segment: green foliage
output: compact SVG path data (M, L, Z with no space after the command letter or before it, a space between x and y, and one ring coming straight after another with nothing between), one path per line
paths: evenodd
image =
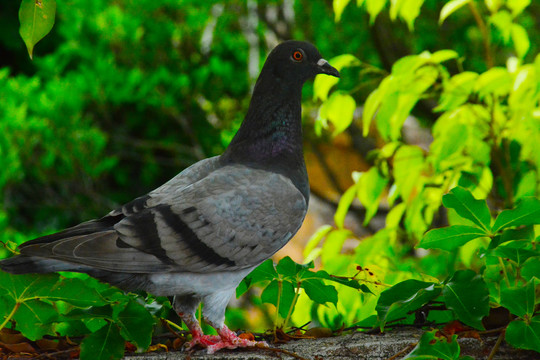
M373 138L378 147L366 157L373 166L352 174L354 183L340 198L332 225L322 226L304 248L305 266L285 258L276 265L267 260L238 287L238 295L253 286L262 287L261 300L276 309L274 325L314 323L336 329L350 325L390 328L396 323L460 321L480 330L490 307L503 307L516 317L506 325L506 341L516 347L539 351L540 323L538 311L540 154L537 150L540 133L540 74L539 35L534 15L539 5L527 0L511 1L333 0L333 17L329 4L319 0L294 2L294 20L280 34L287 11L273 1L257 1L258 22L254 29L245 26L253 20L243 1L222 3L163 1L116 2L78 0L58 4L55 28L42 40L54 21L53 1L20 3L21 31L27 50L10 30L10 13L2 13L0 40L10 55L0 70L0 201L0 238L6 245L2 258L31 237L97 216L137 194L145 193L198 159L219 153L232 137L245 112L253 74L246 65L259 64L268 49L254 46L272 38L294 37L312 40L325 56L337 55L329 60L342 74L342 78L316 77L312 92L306 87L305 132L313 142L312 131L323 139L360 134ZM85 336L81 344L81 358L120 358L127 340L144 350L148 346L156 319L166 316L171 305L164 299L127 295L82 275L13 276L0 273L0 327L13 327L32 340L47 335ZM407 358L460 359L456 337L447 338L429 330ZM345 218L350 209L366 211L361 220L370 227L386 217L385 227L365 237L345 227ZM434 140L421 146L407 139L407 122L415 118ZM27 61L27 54L37 53L35 62ZM278 13L276 22L263 14ZM48 16L31 18L31 12ZM322 268L315 272L312 261Z
M436 359L453 360L464 359L467 357L460 357L460 347L457 341L457 335L452 335L450 339L445 336L440 335L437 330L425 332L414 349L405 357L403 359Z
M86 335L81 344L81 359L104 359L119 358L124 355L124 341L129 341L142 350L148 349L157 317L162 316L171 308L167 299L150 297L144 299L125 294L118 290L85 275L72 274L67 278L58 274L36 275L15 275L0 273L0 300L3 315L0 329L10 325L31 340L37 340L46 335L62 334L72 336ZM153 310L153 316L149 310Z
M329 303L336 305L338 301L338 294L334 286L326 284L325 280L340 284L354 289L369 292L368 288L353 278L349 279L332 276L325 271L321 270L316 272L312 271L314 264L310 263L306 265L297 264L288 256L280 260L278 264L274 265L271 259L267 260L245 278L237 289L237 297L246 292L251 286L262 282L266 283L261 296L263 303L268 303L274 305L276 309L276 317L280 316L283 322L278 322L277 317L274 326L286 327L293 313L299 296L303 291L314 302L322 305Z

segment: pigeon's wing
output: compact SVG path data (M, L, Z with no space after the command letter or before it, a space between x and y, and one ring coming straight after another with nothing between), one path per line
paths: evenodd
M21 255L55 259L70 263L87 265L106 270L144 273L170 270L171 266L156 259L156 256L123 244L114 226L127 217L147 212L147 202L156 193L162 194L174 191L179 191L195 182L199 181L213 171L220 167L219 157L213 157L201 161L184 170L171 180L149 194L140 197L111 212L102 218L88 221L62 231L34 239L20 245L20 251Z
M241 165L233 165L221 168L200 181L193 184L180 191L168 191L162 194L158 193L148 201L149 208L143 212L125 218L115 226L122 242L139 250L154 254L164 262L170 264L179 271L202 272L241 269L254 266L268 258L288 242L300 227L307 210L307 200L288 178L276 173L255 169Z
M115 222L97 232L83 233L83 229L94 228L96 223L85 223L64 232L60 239L48 238L46 242L36 241L20 249L22 255L46 257L115 272L150 273L173 271L202 272L241 269L253 266L268 258L286 243L299 228L306 213L307 203L303 196L288 178L278 174L239 165L221 167L212 166L205 176L188 184L185 178L178 176L148 195L109 214L108 222ZM105 220L96 220L104 224Z

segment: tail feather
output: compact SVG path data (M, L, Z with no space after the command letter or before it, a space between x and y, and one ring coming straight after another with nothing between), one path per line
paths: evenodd
M61 271L87 272L92 269L87 266L69 263L53 259L42 258L40 257L19 255L11 258L0 261L0 270L14 274L37 273L48 273Z

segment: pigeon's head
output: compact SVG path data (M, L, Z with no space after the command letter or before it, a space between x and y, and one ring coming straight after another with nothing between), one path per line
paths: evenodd
M302 84L307 80L319 74L325 74L337 77L340 76L338 70L331 66L327 60L323 59L315 46L307 42L289 40L282 43L275 47L268 56L264 67L271 71L277 78L300 82Z

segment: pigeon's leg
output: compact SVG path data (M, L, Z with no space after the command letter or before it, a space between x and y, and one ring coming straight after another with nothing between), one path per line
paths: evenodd
M263 341L259 342L245 339L239 337L224 324L225 315L224 315L226 307L234 291L234 287L232 291L226 291L215 293L207 297L202 301L204 302L203 315L206 322L217 330L218 334L218 340L213 344L207 345L207 352L211 354L223 348L233 349L241 347L256 347L254 346L268 347L267 343Z
M268 344L264 341L255 341L241 338L237 336L235 332L231 331L227 326L223 324L222 327L216 329L220 337L220 341L213 344L207 346L207 352L211 354L219 350L224 348L231 349L247 347L268 347Z
M186 343L185 346L188 350L198 345L205 347L212 345L220 341L220 336L216 335L204 335L201 327L195 316L196 310L200 302L199 298L188 296L182 296L184 297L175 296L174 301L174 309L188 328L192 336L192 340Z

